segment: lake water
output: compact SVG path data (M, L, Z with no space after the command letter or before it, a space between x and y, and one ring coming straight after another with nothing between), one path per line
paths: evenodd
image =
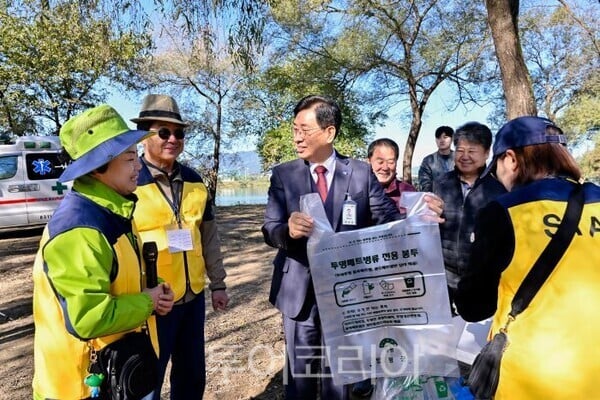
M216 198L216 206L225 206L249 204L266 204L268 195L267 194L268 189L265 187L239 187L235 188L218 188Z

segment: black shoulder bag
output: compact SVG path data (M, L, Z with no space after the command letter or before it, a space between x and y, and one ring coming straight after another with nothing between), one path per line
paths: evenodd
M90 344L90 359L89 374L83 382L92 389L91 397L101 400L139 400L153 391L158 386L158 361L147 330L143 329L142 331L128 333L121 338L113 342L96 352Z
M584 198L582 185L578 184L576 188L571 192L563 218L556 232L519 287L511 303L511 309L506 324L482 349L475 359L466 382L476 399L484 400L492 399L495 394L498 385L502 355L509 343L507 333L509 324L515 320L516 316L526 309L541 287L550 275L570 244L575 233L582 213Z

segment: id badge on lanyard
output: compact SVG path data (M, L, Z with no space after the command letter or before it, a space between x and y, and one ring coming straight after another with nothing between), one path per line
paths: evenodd
M350 225L354 226L357 225L357 214L356 216L357 208L357 203L351 199L351 196L346 192L346 199L343 204L342 219L342 225Z
M176 223L166 224L164 227L166 233L167 245L170 253L176 253L193 250L194 246L192 235L191 227L183 222L179 213L180 205L175 193L172 192L172 199L165 195L165 197L169 203L172 209L176 219ZM159 188L160 190L160 185L157 184Z
M193 244L191 228L184 226L181 227L177 224L170 224L165 226L168 248L170 253L176 253L185 251L189 251L193 250Z

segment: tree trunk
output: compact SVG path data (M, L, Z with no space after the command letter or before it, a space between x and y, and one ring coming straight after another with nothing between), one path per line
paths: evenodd
M5 117L7 121L7 124L10 129L11 132L17 136L23 135L18 132L18 127L15 126L15 122L12 117L12 113L10 108L8 104L6 104L5 99L4 91L0 91L0 103L2 107L4 110Z
M218 178L220 167L220 150L222 135L222 96L218 96L219 99L216 105L217 110L216 125L216 129L214 133L213 158L213 166L211 172L213 179L209 188L209 193L212 199L213 205L216 205L216 198L218 182Z
M410 129L406 143L405 148L403 159L403 176L402 180L407 183L412 184L412 172L411 168L412 164L412 160L416 143L422 124L422 115L419 109L416 113L413 109L413 117L411 121Z
M525 115L538 115L529 74L523 56L518 31L519 0L486 0L486 6L488 14L488 19L500 68L506 104L506 116L508 120Z

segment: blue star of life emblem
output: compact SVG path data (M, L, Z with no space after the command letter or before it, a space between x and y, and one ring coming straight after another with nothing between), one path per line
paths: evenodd
M34 172L42 176L51 172L52 170L50 161L43 159L33 160L32 164L34 168L33 167L33 172Z

